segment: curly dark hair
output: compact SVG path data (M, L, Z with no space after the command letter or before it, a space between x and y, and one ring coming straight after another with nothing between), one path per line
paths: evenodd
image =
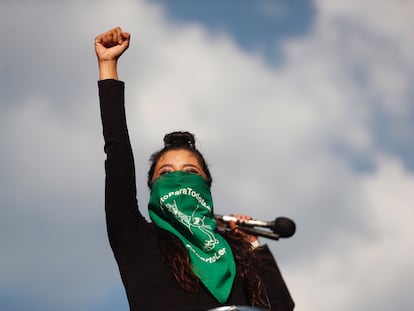
M268 307L266 295L262 281L254 268L257 261L254 251L244 235L239 230L227 230L220 233L228 242L232 250L236 265L236 271L243 281L248 297L249 301L252 306L263 307ZM186 290L195 293L199 291L200 282L197 276L193 273L188 251L178 237L167 231L157 228L158 240L163 262L170 267L173 276L179 285Z

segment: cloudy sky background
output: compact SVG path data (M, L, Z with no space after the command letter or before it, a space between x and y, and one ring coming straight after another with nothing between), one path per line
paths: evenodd
M199 147L208 159L214 178L213 190L216 212L224 214L238 212L268 221L282 215L296 220L298 230L294 237L277 242L261 239L272 247L299 310L411 310L414 306L414 257L412 225L414 213L414 149L411 135L414 131L414 75L413 0L315 1L149 1L3 0L0 4L0 186L0 310L128 310L126 298L106 236L103 208L104 192L103 142L97 95L97 68L93 42L96 35L118 25L132 34L131 46L119 62L120 78L126 82L127 115L136 161L139 202L145 215L148 193L145 183L149 154L161 147L163 134L178 128L196 133Z

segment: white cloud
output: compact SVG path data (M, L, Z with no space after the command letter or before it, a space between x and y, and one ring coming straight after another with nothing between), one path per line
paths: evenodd
M366 229L364 234L356 234L351 231L340 236L332 236L330 245L318 254L317 260L313 262L305 260L309 265L302 265L289 276L302 300L298 301L298 308L314 310L326 309L345 310L356 309L363 306L369 310L385 310L393 308L400 310L406 309L413 303L409 292L413 284L412 262L414 254L413 243L411 237L411 221L414 215L411 204L414 198L412 191L414 184L414 175L405 171L400 161L396 158L380 157L377 161L378 170L371 174L364 174L355 179L362 193L365 203L362 207Z
M377 1L368 0L360 2L353 2L329 1L329 3L319 1L320 11L320 18L317 25L320 29L332 29L337 39L343 41L344 50L353 58L344 60L351 66L356 66L367 73L366 82L367 92L382 104L391 113L404 114L408 100L407 95L411 88L410 78L414 71L414 63L411 56L414 51L414 44L411 33L414 22L410 16L414 6L413 1Z

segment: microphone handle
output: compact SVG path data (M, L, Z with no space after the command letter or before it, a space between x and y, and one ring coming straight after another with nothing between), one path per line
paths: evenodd
M234 222L237 224L239 224L245 226L252 226L267 227L271 228L274 227L274 221L270 222L259 220L253 220L255 219L247 220L240 220L235 217L231 216L215 215L217 217L223 221L226 222Z

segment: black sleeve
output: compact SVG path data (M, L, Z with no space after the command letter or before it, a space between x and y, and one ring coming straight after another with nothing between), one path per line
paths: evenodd
M105 208L108 234L110 243L112 248L116 249L122 239L123 234L138 222L145 222L144 217L139 213L136 196L136 186L134 162L125 116L124 83L120 81L110 79L98 81L102 124L103 126L103 134L105 143L104 150L107 156L105 163L106 178L105 183Z
M276 262L272 254L267 245L263 245L255 249L255 254L258 259L258 269L265 287L268 298L271 306L271 310L276 311L289 311L294 309L294 302L284 281L280 271Z

